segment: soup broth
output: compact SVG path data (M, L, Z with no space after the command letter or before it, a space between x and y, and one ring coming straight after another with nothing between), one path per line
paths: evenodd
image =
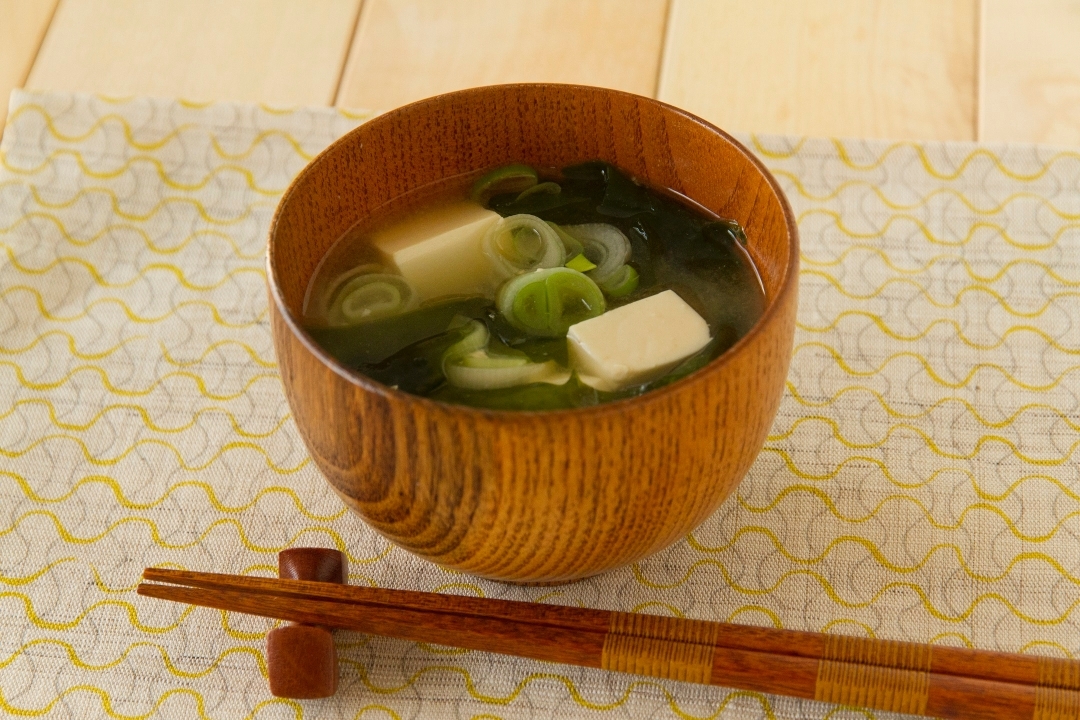
M608 163L590 162L554 171L514 165L424 188L394 202L346 234L331 248L313 277L305 299L304 324L311 336L342 364L392 388L442 401L499 410L544 410L580 407L635 396L685 377L725 352L757 322L766 306L762 284L746 250L744 232L736 222L716 216L673 193L642 186Z

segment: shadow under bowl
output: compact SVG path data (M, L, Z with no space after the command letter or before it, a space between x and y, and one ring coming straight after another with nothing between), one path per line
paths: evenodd
M761 449L781 399L792 350L797 300L798 238L794 217L775 180L748 150L711 124L658 101L617 91L570 85L527 84L477 88L426 99L378 117L348 133L315 158L288 188L273 219L268 246L270 313L280 372L297 427L317 467L348 506L391 542L441 566L488 578L522 583L555 583L579 579L640 560L682 538L710 515L738 484ZM488 411L444 404L394 390L341 366L307 335L300 322L305 292L316 268L333 243L375 209L418 188L470 172L514 162L555 168L593 159L608 161L651 186L669 188L744 226L750 254L763 280L767 305L762 319L734 347L688 378L637 397L588 408L539 412Z

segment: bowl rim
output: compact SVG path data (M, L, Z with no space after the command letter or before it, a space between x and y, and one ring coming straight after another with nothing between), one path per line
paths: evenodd
M282 321L297 340L325 366L350 383L392 402L416 403L428 410L457 413L501 422L534 420L539 417L563 418L620 414L635 405L659 403L672 393L680 392L720 371L746 348L778 314L786 296L796 291L799 265L799 233L796 219L787 199L774 176L748 148L721 128L687 111L657 99L620 90L571 83L509 83L480 86L444 93L419 100L375 116L342 135L316 155L292 180L277 203L268 231L266 255L266 275L269 294ZM284 207L303 180L344 140L370 123L389 120L431 103L444 102L446 98L488 93L496 89L527 89L581 90L621 96L649 102L707 128L731 144L765 179L779 201L787 230L789 260L784 268L777 292L762 315L748 332L720 355L698 370L668 385L634 396L582 407L547 410L498 410L444 402L392 388L344 366L317 343L292 314L282 295L274 262L274 238Z

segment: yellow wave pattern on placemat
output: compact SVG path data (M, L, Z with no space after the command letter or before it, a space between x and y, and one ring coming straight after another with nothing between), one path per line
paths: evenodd
M442 571L394 549L345 511L306 457L277 379L265 305L263 246L277 196L310 157L367 116L333 111L16 92L0 149L0 558L0 713L29 717L473 717L830 717L841 710L825 705L341 633L342 688L334 699L297 703L268 697L262 640L272 621L144 600L132 592L145 565L272 575L278 549L302 544L338 547L351 556L351 582L1067 656L1080 654L1080 500L1077 288L1080 283L1080 154L1030 146L891 143L775 137L745 138L776 174L800 220L803 249L799 327L788 389L767 445L736 495L681 544L637 566L562 588L515 588Z

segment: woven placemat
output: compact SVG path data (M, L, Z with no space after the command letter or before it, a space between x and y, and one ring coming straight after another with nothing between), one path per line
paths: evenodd
M138 598L133 590L143 566L155 565L273 575L277 550L298 544L336 546L350 554L352 583L539 601L1064 656L1080 652L1080 467L1080 154L1033 146L863 142L775 137L742 137L776 174L798 216L803 242L799 327L788 389L764 451L735 495L686 541L635 566L561 588L518 588L445 572L389 545L343 508L306 456L278 381L266 311L263 251L270 215L286 184L314 154L365 117L337 111L15 92L0 154L0 712L31 716L235 718L824 717L838 712L828 705L340 633L341 689L333 699L299 703L270 697L262 639L271 622Z

